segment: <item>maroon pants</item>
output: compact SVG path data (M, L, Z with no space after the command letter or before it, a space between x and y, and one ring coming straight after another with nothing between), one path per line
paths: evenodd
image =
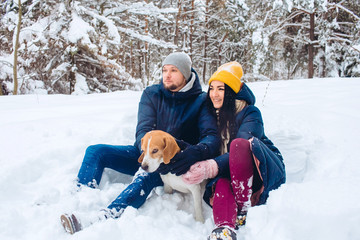
M249 140L238 138L232 141L230 146L229 159L230 175L231 179L223 178L219 179L216 185L213 201L213 211L214 221L216 226L227 226L235 228L236 217L238 213L246 213L248 208L251 206L251 200L254 170L253 159Z

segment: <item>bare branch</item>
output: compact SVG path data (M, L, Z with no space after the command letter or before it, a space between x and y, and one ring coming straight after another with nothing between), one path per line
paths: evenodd
M341 9L348 13L352 16L358 21L360 20L360 17L355 14L355 13L341 5L341 3L328 3L329 6L333 6L337 8Z

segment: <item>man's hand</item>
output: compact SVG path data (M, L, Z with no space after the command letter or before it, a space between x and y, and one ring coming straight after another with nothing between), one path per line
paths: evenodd
M190 146L192 145L182 140L175 139L177 144L181 150L183 150L187 148L189 146Z
M181 151L174 156L175 157L171 159L169 164L166 164L162 163L157 170L158 173L162 174L166 174L170 172L177 175L178 176L183 174L187 172L191 166L192 165L196 162L202 160L201 146L197 145L190 145L185 149Z

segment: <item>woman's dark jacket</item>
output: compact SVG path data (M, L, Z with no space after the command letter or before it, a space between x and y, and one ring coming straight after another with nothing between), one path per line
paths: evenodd
M252 153L259 162L259 170L263 185L263 190L258 200L257 205L265 203L270 191L277 188L284 183L286 178L285 169L282 156L278 149L274 145L265 135L262 117L259 109L254 106L255 102L255 97L252 92L245 83L242 87L235 99L244 100L249 104L236 115L235 121L237 126L236 138L252 139L251 144ZM218 176L207 184L206 190L204 195L204 199L208 204L213 192L214 185L219 178L230 178L229 161L229 152L215 158L216 161L219 167L219 172ZM227 148L230 149L230 144L232 140L231 138Z
M135 144L141 151L141 138L148 132L152 130L162 130L170 134L178 140L182 140L193 145L197 145L201 152L202 160L215 157L219 154L218 150L220 145L220 139L217 134L217 130L216 119L210 114L206 105L206 93L202 91L199 79L197 73L192 68L192 75L196 78L192 88L185 92L172 92L165 89L162 83L150 86L145 89L140 100L138 114L138 122L136 130L136 140Z

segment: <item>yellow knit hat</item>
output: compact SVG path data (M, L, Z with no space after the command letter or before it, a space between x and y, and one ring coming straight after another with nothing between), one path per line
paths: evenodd
M243 75L243 70L241 65L237 62L233 61L233 62L226 63L220 66L217 70L211 77L209 80L209 85L213 80L217 80L222 82L226 84L231 88L233 89L236 94L240 91L242 85L241 78Z

